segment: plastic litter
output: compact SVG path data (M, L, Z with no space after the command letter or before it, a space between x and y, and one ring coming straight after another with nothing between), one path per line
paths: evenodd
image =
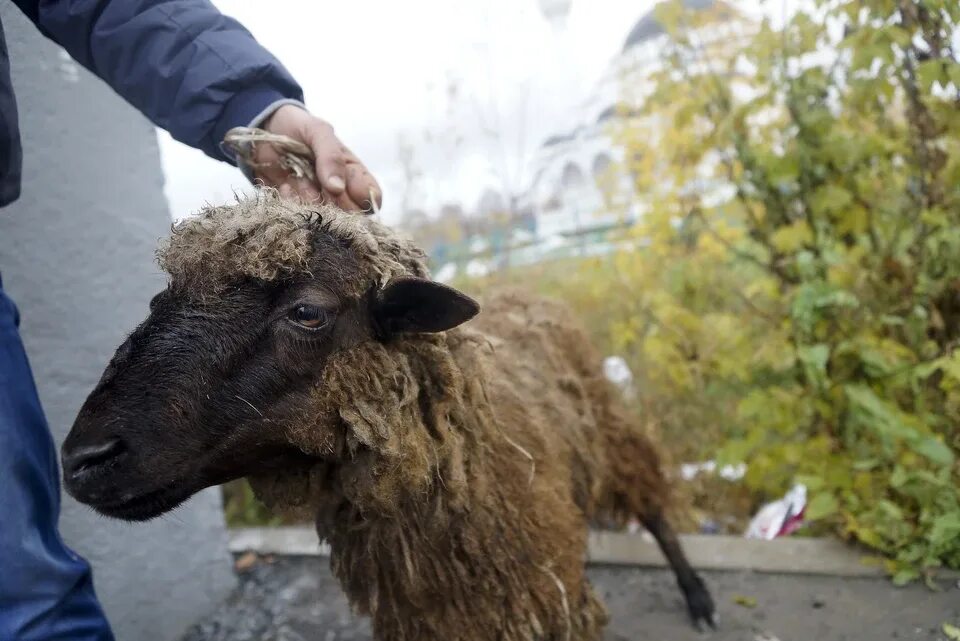
M605 377L612 383L618 387L627 398L633 397L635 393L633 374L625 360L619 356L609 356L603 360L603 369Z
M731 465L718 466L714 460L702 462L681 464L680 469L681 477L685 480L691 480L702 473L711 474L718 473L721 478L728 481L736 481L742 479L747 470L747 466L742 463Z
M745 538L750 538L770 540L792 534L802 526L807 499L807 490L805 486L797 483L783 498L764 505L752 519L745 534Z

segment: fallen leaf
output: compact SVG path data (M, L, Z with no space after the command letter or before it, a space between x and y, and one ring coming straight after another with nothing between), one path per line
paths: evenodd
M757 605L757 600L752 597L741 595L735 595L732 600L735 603L741 606L748 608L755 608Z
M258 558L255 552L248 551L235 560L235 570L239 572L243 572L253 567L257 562Z
M955 626L949 623L943 623L942 628L945 635L952 641L960 641L960 627Z

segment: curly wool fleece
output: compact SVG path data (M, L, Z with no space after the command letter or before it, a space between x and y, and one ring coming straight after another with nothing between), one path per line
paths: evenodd
M599 641L608 616L584 573L588 521L595 517L623 522L628 516L661 514L670 496L655 446L603 377L599 357L573 314L561 304L521 293L503 292L484 300L484 312L467 326L438 334L409 334L388 341L370 340L331 355L299 415L282 426L288 443L317 461L308 470L300 463L249 478L258 496L272 507L308 512L331 547L331 566L356 610L371 616L378 641ZM244 278L271 280L340 267L349 296L401 275L428 276L422 251L371 219L328 208L282 202L273 191L260 191L254 199L228 207L211 207L177 226L159 258L177 286L217 304L216 288Z
M175 224L169 239L157 251L159 266L171 275L174 284L196 291L210 292L242 276L268 281L299 274L309 274L314 241L319 230L339 241L356 255L363 270L362 280L382 285L400 275L428 276L425 254L410 241L367 216L346 213L333 206L307 204L281 199L275 189L259 188L252 198L238 198L235 205L205 206L197 215Z

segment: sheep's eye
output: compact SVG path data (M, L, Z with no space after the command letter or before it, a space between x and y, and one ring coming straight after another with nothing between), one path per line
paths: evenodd
M318 330L324 328L329 322L330 317L328 312L322 308L317 306L304 304L293 308L288 315L288 319L293 323L301 327L312 330Z

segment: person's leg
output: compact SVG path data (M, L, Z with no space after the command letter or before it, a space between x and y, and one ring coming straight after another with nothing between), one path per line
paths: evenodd
M18 330L18 312L3 290L0 280L0 639L24 641L112 641L113 635L94 593L90 569L87 563L63 543L57 531L60 506L59 476L54 444L42 410Z

